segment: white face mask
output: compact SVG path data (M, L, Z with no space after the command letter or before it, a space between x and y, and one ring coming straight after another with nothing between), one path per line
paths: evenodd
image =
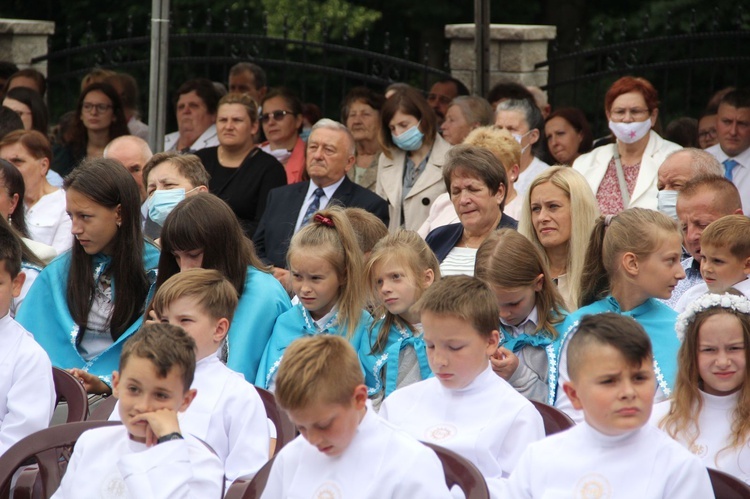
M523 137L524 137L529 134L533 130L530 130L523 134L512 134L513 138L520 144L522 144ZM523 155L524 151L532 144L527 144L526 146L522 146L521 151L521 155Z
M676 202L678 194L678 191L670 190L662 190L657 192L658 210L673 219L677 221L678 219L676 211Z
M647 135L652 127L651 120L647 118L646 121L626 123L609 121L609 127L617 139L624 143L629 144L635 143Z

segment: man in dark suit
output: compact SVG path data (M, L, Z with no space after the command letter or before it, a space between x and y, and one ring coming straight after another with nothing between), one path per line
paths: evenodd
M344 125L329 119L322 119L313 126L307 145L306 158L306 167L310 180L277 188L270 191L265 211L253 238L258 255L266 262L275 266L274 274L283 284L287 285L286 255L292 235L306 224L314 211L334 204L346 207L360 207L376 215L387 225L389 220L387 202L376 194L352 182L347 178L346 173L355 164L355 142L350 132Z

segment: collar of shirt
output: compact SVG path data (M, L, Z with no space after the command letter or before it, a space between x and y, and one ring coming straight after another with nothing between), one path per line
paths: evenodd
M744 167L750 167L750 147L749 147L735 157L730 157L737 162L739 166ZM706 150L709 152L721 163L730 158L725 152L724 152L719 143Z
M326 206L327 201L331 199L334 193L343 182L344 178L343 176L340 180L335 183L328 186L322 188L325 194L325 196L321 198L321 207ZM310 181L305 199L307 205L312 201L313 195L315 191L319 186L312 181Z
M315 191L319 186L312 181L309 181L308 189L306 194L295 225L295 233L299 231L301 228L302 221L307 210L313 200L313 195ZM323 187L324 195L320 200L319 209L322 209L326 207L337 189L343 183L345 176L337 182L326 187Z
M511 336L516 337L524 333L530 334L525 329L526 323L531 323L535 329L538 324L538 311L536 306L535 306L524 321L521 322L518 326L514 326L507 323L501 319L500 320L504 328Z
M336 314L338 310L337 306L334 306L329 312L318 320L313 321L319 330L324 330L331 318Z

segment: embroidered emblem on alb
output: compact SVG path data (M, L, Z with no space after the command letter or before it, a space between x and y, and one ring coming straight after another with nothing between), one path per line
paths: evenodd
M330 481L326 481L314 492L313 497L316 499L339 499L343 498L343 494L340 486L336 482Z
M100 491L102 499L119 499L127 497L127 489L123 480L119 473L115 473L105 478L102 482Z
M426 429L424 434L424 438L431 441L438 442L445 441L451 438L457 434L457 428L455 425L448 423L441 423Z
M698 444L694 444L689 447L690 452L701 458L705 457L708 453L708 449L707 446Z
M583 476L575 485L573 497L576 499L608 499L612 497L612 488L608 481L603 475L596 473L590 473Z

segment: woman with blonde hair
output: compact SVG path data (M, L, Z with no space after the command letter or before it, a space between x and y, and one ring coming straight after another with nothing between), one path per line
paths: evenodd
M558 165L543 172L532 181L529 188L529 194L523 205L518 230L529 239L543 254L552 278L556 280L559 289L569 311L578 309L579 295L579 284L583 270L586 250L592 229L599 214L597 202L586 180L580 173L567 167Z

